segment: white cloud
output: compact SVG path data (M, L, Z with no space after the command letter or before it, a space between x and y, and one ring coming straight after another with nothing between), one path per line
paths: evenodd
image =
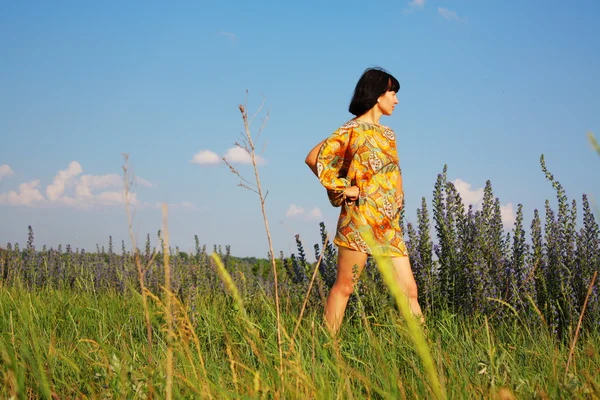
M66 187L72 183L74 178L83 172L80 164L76 161L72 161L66 170L62 170L56 175L52 184L47 186L46 191L47 196L50 201L54 201L61 197L64 192Z
M238 146L236 146L228 149L223 157L231 164L241 164L252 165L252 160L250 154L244 149ZM223 159L217 154L209 150L201 150L192 157L191 163L203 165L215 165L220 163ZM256 154L256 160L258 165L266 164L266 160L262 157Z
M108 174L106 175L101 175L97 176L91 175L83 175L76 183L75 191L78 197L83 198L88 198L92 197L92 189L103 189L123 186L123 177L116 174Z
M412 8L423 8L427 0L412 0L409 2L409 6Z
M190 162L195 164L206 165L210 165L217 164L221 162L221 157L215 153L209 150L202 150L195 154Z
M61 206L85 209L108 206L123 206L125 202L123 177L117 174L93 175L88 174L82 175L83 169L78 161L72 161L66 169L58 171L51 184L46 186L45 195L38 189L40 184L39 180L21 184L17 191L11 191L4 193L0 193L0 204L12 205L37 206ZM129 191L129 203L133 206L141 206L135 192ZM136 177L134 182L147 187L154 187L150 182L142 178ZM7 169L2 169L6 174Z
M315 219L322 218L323 215L320 209L316 207L313 208L313 209L308 212L308 216L311 218Z
M9 165L5 164L1 165L0 166L0 180L1 182L3 178L12 176L14 173L14 172L10 167Z
M439 7L438 9L438 13L444 18L448 20L454 20L459 22L463 22L466 21L466 18L462 18L458 16L456 12L451 11L445 8Z
M516 220L516 214L512 203L509 203L505 205L501 205L500 208L502 219L503 224L505 228L505 229L509 229L513 227Z
M237 41L237 37L235 33L224 31L220 31L220 35L227 37L232 42L230 43L235 44Z
M152 183L138 176L136 176L135 179L135 183L140 185L141 186L149 188L153 188L155 186ZM121 179L122 181L122 178Z
M459 193L461 197L464 204L469 204L476 205L480 204L483 199L484 193L484 189L482 188L473 190L471 184L464 181L460 179L456 179L456 180L452 182Z
M452 182L459 193L464 204L467 205L471 204L475 210L481 210L484 194L484 188L473 189L471 184L460 179L457 179ZM501 216L504 228L508 230L512 228L516 219L516 214L512 203L508 203L505 205L500 205Z
M423 9L425 5L427 0L412 0L408 2L408 7L403 10L404 15L405 14L411 14L419 10Z
M229 163L248 164L252 164L251 156L246 150L240 147L236 146L227 150L224 157ZM265 164L266 160L257 154L256 158L257 164Z
M287 218L288 217L291 217L297 215L302 214L305 212L304 208L298 206L294 204L291 204L286 213Z
M43 203L45 199L38 189L40 183L39 179L34 181L23 183L19 185L18 191L8 191L10 192L0 194L0 204L17 205L25 205L30 206L39 203Z
M292 217L305 219L310 220L319 219L323 217L322 211L319 208L315 207L308 211L301 207L292 203L286 212L286 217Z
M73 196L64 195L57 199L50 202L49 204L84 209L90 209L96 207L102 207L121 206L125 205L125 195L123 190L113 190L96 193L84 194L77 193ZM131 206L137 206L140 204L137 198L137 194L134 192L129 192L129 202Z
M96 195L94 199L97 204L102 205L118 205L125 204L125 193L122 191L106 191L100 193ZM135 205L137 202L137 197L136 193L129 192L129 200L131 204Z
M84 175L80 177L80 182L84 182L91 188L98 189L102 189L112 187L118 187L123 186L124 180L122 176L115 174L108 174L104 175Z

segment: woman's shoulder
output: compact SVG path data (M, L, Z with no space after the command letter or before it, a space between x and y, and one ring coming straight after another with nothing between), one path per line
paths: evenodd
M358 131L363 132L369 132L376 131L381 133L385 137L389 140L395 140L395 134L392 128L388 126L380 124L374 124L369 122L352 120L350 122L354 124L354 128Z
M342 125L335 129L331 135L331 137L337 137L342 136L349 137L353 137L355 132L359 126L359 124L353 119L342 124Z
M351 119L343 124L337 129L340 130L352 130L358 127L359 126L358 122L354 119Z
M366 133L374 130L380 132L389 140L395 140L395 134L392 128L384 125L368 123L369 122L359 121L354 118L347 121L338 128L334 133L338 135L342 134L346 134L350 133L353 137L353 133L358 135L359 137L361 133Z

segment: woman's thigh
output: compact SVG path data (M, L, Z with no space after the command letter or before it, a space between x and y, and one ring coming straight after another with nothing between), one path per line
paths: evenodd
M359 277L366 263L368 255L364 253L340 246L338 248L338 256L337 279L338 282L351 283Z
M404 291L411 291L416 290L416 284L413 273L411 267L409 257L394 257L390 259L392 262L396 280L400 284Z

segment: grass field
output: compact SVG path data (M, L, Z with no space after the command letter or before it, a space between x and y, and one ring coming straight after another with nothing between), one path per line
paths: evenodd
M216 250L211 259L197 241L195 256L170 249L167 235L160 236L161 250L152 252L148 235L145 254L139 252L115 254L110 239L108 252L88 253L68 248L35 250L32 227L25 250L9 244L0 253L0 397L14 399L43 398L135 399L139 398L290 399L446 399L534 399L600 398L600 303L596 281L600 256L599 228L586 196L582 197L584 227L577 231L576 202L569 203L562 187L546 169L542 155L541 167L557 193L559 208L555 215L547 200L544 230L537 209L531 227L532 245L526 243L522 211L519 205L512 238L502 227L499 202L487 182L482 211L466 211L453 183L446 182L446 168L438 177L434 191L433 217L440 242L434 246L425 201L418 211L418 227L407 226L408 245L417 281L425 299L427 324L424 331L412 320L403 320L405 312L395 287L395 305L386 295L382 279L357 291L339 335L331 338L322 322L323 296L335 277L336 256L324 236L317 286L308 285L310 266L298 237L298 255L275 261L258 176L257 187L265 220L273 270L269 272L269 263L240 261ZM241 107L248 139L246 147L257 167L245 110ZM300 318L304 294L311 304ZM377 262L384 279L387 271Z
M29 291L4 287L0 291L0 398L163 398L165 394L167 348L174 353L173 398L360 398L395 399L433 398L434 394L400 314L392 307L384 307L378 315L361 315L360 308L346 319L338 338L332 339L324 329L320 313L312 312L304 316L296 337L291 337L298 315L282 312L282 324L284 329L283 370L281 375L274 306L263 295L243 299L247 317L243 316L241 306L224 293L198 299L185 307L175 300L173 307L173 335L168 339L163 302L150 295L153 335L150 355L141 297L134 289L122 294L45 290ZM600 398L600 338L597 334L580 336L568 371L565 375L570 343L556 341L540 322L515 319L512 324L505 322L496 327L485 318L468 319L447 314L428 316L427 342L445 394L449 398Z

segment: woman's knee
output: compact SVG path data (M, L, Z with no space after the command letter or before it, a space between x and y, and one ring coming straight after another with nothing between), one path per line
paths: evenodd
M352 283L338 280L338 282L337 280L332 288L332 291L336 291L338 294L343 296L348 297L352 294L354 289L354 285Z
M406 296L410 299L418 299L418 288L416 282L412 281L414 282L409 283L405 286L405 290Z

